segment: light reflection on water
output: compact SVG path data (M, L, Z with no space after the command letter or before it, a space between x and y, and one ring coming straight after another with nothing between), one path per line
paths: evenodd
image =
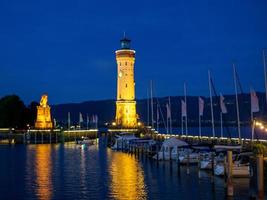
M1 195L0 199L42 199L46 200L53 199L128 199L203 199L207 200L212 199L225 199L224 179L215 177L213 184L209 172L199 172L196 167L190 167L190 175L186 175L186 167L181 167L179 172L176 162L159 162L153 161L141 156L137 157L126 153L116 152L106 148L104 142L100 147L94 146L82 149L75 145L66 144L64 145L36 145L0 146L0 160L6 162L1 162L0 169L0 191ZM234 181L236 199L247 199L249 192L249 183L247 178Z
M133 158L126 154L121 152L116 153L112 155L111 154L109 171L111 176L111 186L110 184L112 195L116 199L120 200L127 199L146 199L147 196L145 183L144 180L144 174L143 169L142 169L138 160Z
M38 145L36 146L35 155L35 169L34 169L36 177L36 194L38 198L38 199L45 200L50 200L52 196L52 187L53 189L52 180L52 173L51 167L52 169L51 154L51 150L52 146L50 145Z

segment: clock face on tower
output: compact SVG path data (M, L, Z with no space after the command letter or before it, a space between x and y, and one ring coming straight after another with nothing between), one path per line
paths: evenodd
M123 74L121 70L118 75L120 76L118 77L122 77Z

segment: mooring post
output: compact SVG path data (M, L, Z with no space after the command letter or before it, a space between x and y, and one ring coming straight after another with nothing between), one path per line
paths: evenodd
M190 155L189 149L186 150L188 150L187 153L187 174L190 174L189 165L189 161L190 157L189 153Z
M159 149L158 151L159 147L157 143L156 148L156 152L157 156L156 154L157 160L158 162L159 159Z
M35 145L37 141L36 142L37 138L37 133L35 131Z
M49 133L49 139L51 145L51 130Z
M116 149L118 152L119 140L116 140L116 145L117 143L116 148Z
M162 151L163 157L163 162L165 159L165 148L166 147L162 146L163 152Z
M177 146L177 157L178 171L178 176L180 176L180 162L179 155L180 157L179 153L180 155L179 149Z
M57 136L57 132L55 132L56 136L55 141L56 139L55 143L57 143L58 139Z
M43 132L41 132L41 141L43 145Z
M176 160L177 158L178 167L180 167L180 163L179 154L179 147L177 145L177 156Z
M200 151L198 154L198 177L200 178L201 177L200 168L200 159L201 161Z
M258 156L257 154L257 181L258 197L260 199L264 199L264 163L263 154L259 154Z
M227 156L228 164L227 162L228 167L226 168L228 168L227 181L227 196L233 196L234 192L233 184L232 179L232 170L233 166L232 159L232 152L233 151L229 150L227 152Z
M214 152L211 152L211 160L212 170L212 174L211 179L212 177L212 183L214 180L214 156L215 158Z
M171 150L172 150L169 146L169 157L170 161L169 159L170 163L172 161Z

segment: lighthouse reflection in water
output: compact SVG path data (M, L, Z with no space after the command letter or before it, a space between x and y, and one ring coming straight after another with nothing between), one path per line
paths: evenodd
M137 199L224 199L225 195L224 180L216 177L212 183L210 175L204 172L200 174L195 166L190 167L190 175L187 175L186 168L182 166L179 171L176 162L157 162L150 159L145 156L113 151L106 147L107 142L107 138L100 138L99 145L94 145L83 148L76 144L52 145L48 144L32 145L0 146L0 157L6 162L1 162L0 169L0 176L2 180L0 184L1 199L41 199L45 200L54 199L116 199L120 200ZM243 179L234 184L236 194L236 199L243 199L248 197L249 179Z

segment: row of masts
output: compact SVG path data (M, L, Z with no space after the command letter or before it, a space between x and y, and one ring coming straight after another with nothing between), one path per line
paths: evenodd
M90 121L89 116L90 115L86 114L86 127L87 131L89 129L89 125L90 123L93 124L94 128L97 129L98 127L98 115L92 115L91 119ZM84 122L83 116L81 112L79 112L79 120L78 125L79 123L79 129L83 128L82 127L82 125ZM70 130L72 125L71 122L71 114L72 113L68 112L68 120L67 122L68 130Z
M244 93L243 92L241 85L236 68L235 64L233 64L233 74L235 94L236 113L237 123L237 127L239 142L241 143L242 138L241 137L240 112L239 109L239 103L238 92ZM166 106L167 113L166 120L166 124L163 116L162 111L157 98L156 97L157 103L156 102L157 108L156 130L159 131L159 119L161 115L166 132L172 134L172 128L171 105L171 100L169 96ZM154 124L155 124L154 117L154 100L153 93L154 89L153 82L151 79L150 84L150 91L151 92L147 91L147 126L151 125L151 129L155 129ZM185 135L188 135L188 129L187 106L187 90L186 83L184 83L184 98L181 102L181 131L184 135L184 125L185 127ZM212 133L213 139L215 136L215 124L214 120L213 99L213 95L217 96L214 85L212 81L211 73L209 69L208 74L209 95L210 101L211 120L212 126ZM220 117L220 127L221 137L223 137L223 114L227 114L227 110L224 103L224 98L220 93L220 104L221 108ZM204 104L204 100L199 96L199 136L203 135L202 134L201 121L203 114ZM265 52L263 49L263 58L265 89L266 101L267 103L267 80L266 57ZM259 109L253 109L251 104L251 114L252 130L251 139L254 140L254 118L253 113L259 111ZM251 94L256 94L252 88L250 90ZM252 95L251 100L252 102Z

